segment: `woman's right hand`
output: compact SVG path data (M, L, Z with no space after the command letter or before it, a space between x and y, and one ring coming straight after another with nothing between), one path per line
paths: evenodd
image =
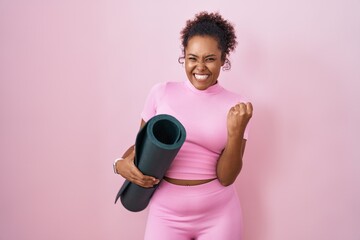
M157 179L151 176L149 176L142 174L140 170L135 166L134 161L135 155L135 151L132 151L129 155L122 160L118 161L116 164L116 169L119 174L123 177L129 181L138 185L145 188L150 188L159 183L159 179Z

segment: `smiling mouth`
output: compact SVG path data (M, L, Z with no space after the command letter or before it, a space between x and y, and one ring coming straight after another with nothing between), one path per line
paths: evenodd
M193 74L196 80L200 81L204 81L207 80L210 75L208 74Z

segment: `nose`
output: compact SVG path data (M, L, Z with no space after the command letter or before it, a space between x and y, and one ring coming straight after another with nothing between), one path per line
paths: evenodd
M205 71L206 67L204 63L205 62L198 62L197 67L196 67L198 71Z

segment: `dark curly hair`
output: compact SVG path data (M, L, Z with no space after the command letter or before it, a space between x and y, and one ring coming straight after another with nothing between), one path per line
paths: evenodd
M185 50L187 46L190 39L194 36L210 36L215 38L218 42L219 48L222 53L222 58L225 62L225 65L223 66L223 70L228 70L231 68L231 64L227 57L235 48L237 44L235 32L233 25L223 18L218 12L214 13L209 13L205 11L196 14L194 20L187 20L186 25L182 31L181 30L182 52L183 56L178 59L179 63L184 63Z

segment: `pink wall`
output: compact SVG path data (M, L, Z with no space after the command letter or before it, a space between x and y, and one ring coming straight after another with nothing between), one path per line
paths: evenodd
M312 240L360 240L360 190L358 137L360 128L359 88L360 84L360 3L354 0L256 1L94 1L49 1L1 0L0 5L0 169L0 239L45 239L59 240L68 239L86 240L111 239L137 240L142 238L147 211L132 214L113 202L115 195L123 180L112 173L112 163L134 140L140 121L139 113L149 88L156 82L171 80L180 81L185 79L184 69L176 62L180 52L179 32L187 19L200 10L218 10L235 23L239 41L236 53L231 56L233 70L222 74L221 81L224 85L251 98L256 108L243 171L236 182L244 210L246 240Z

